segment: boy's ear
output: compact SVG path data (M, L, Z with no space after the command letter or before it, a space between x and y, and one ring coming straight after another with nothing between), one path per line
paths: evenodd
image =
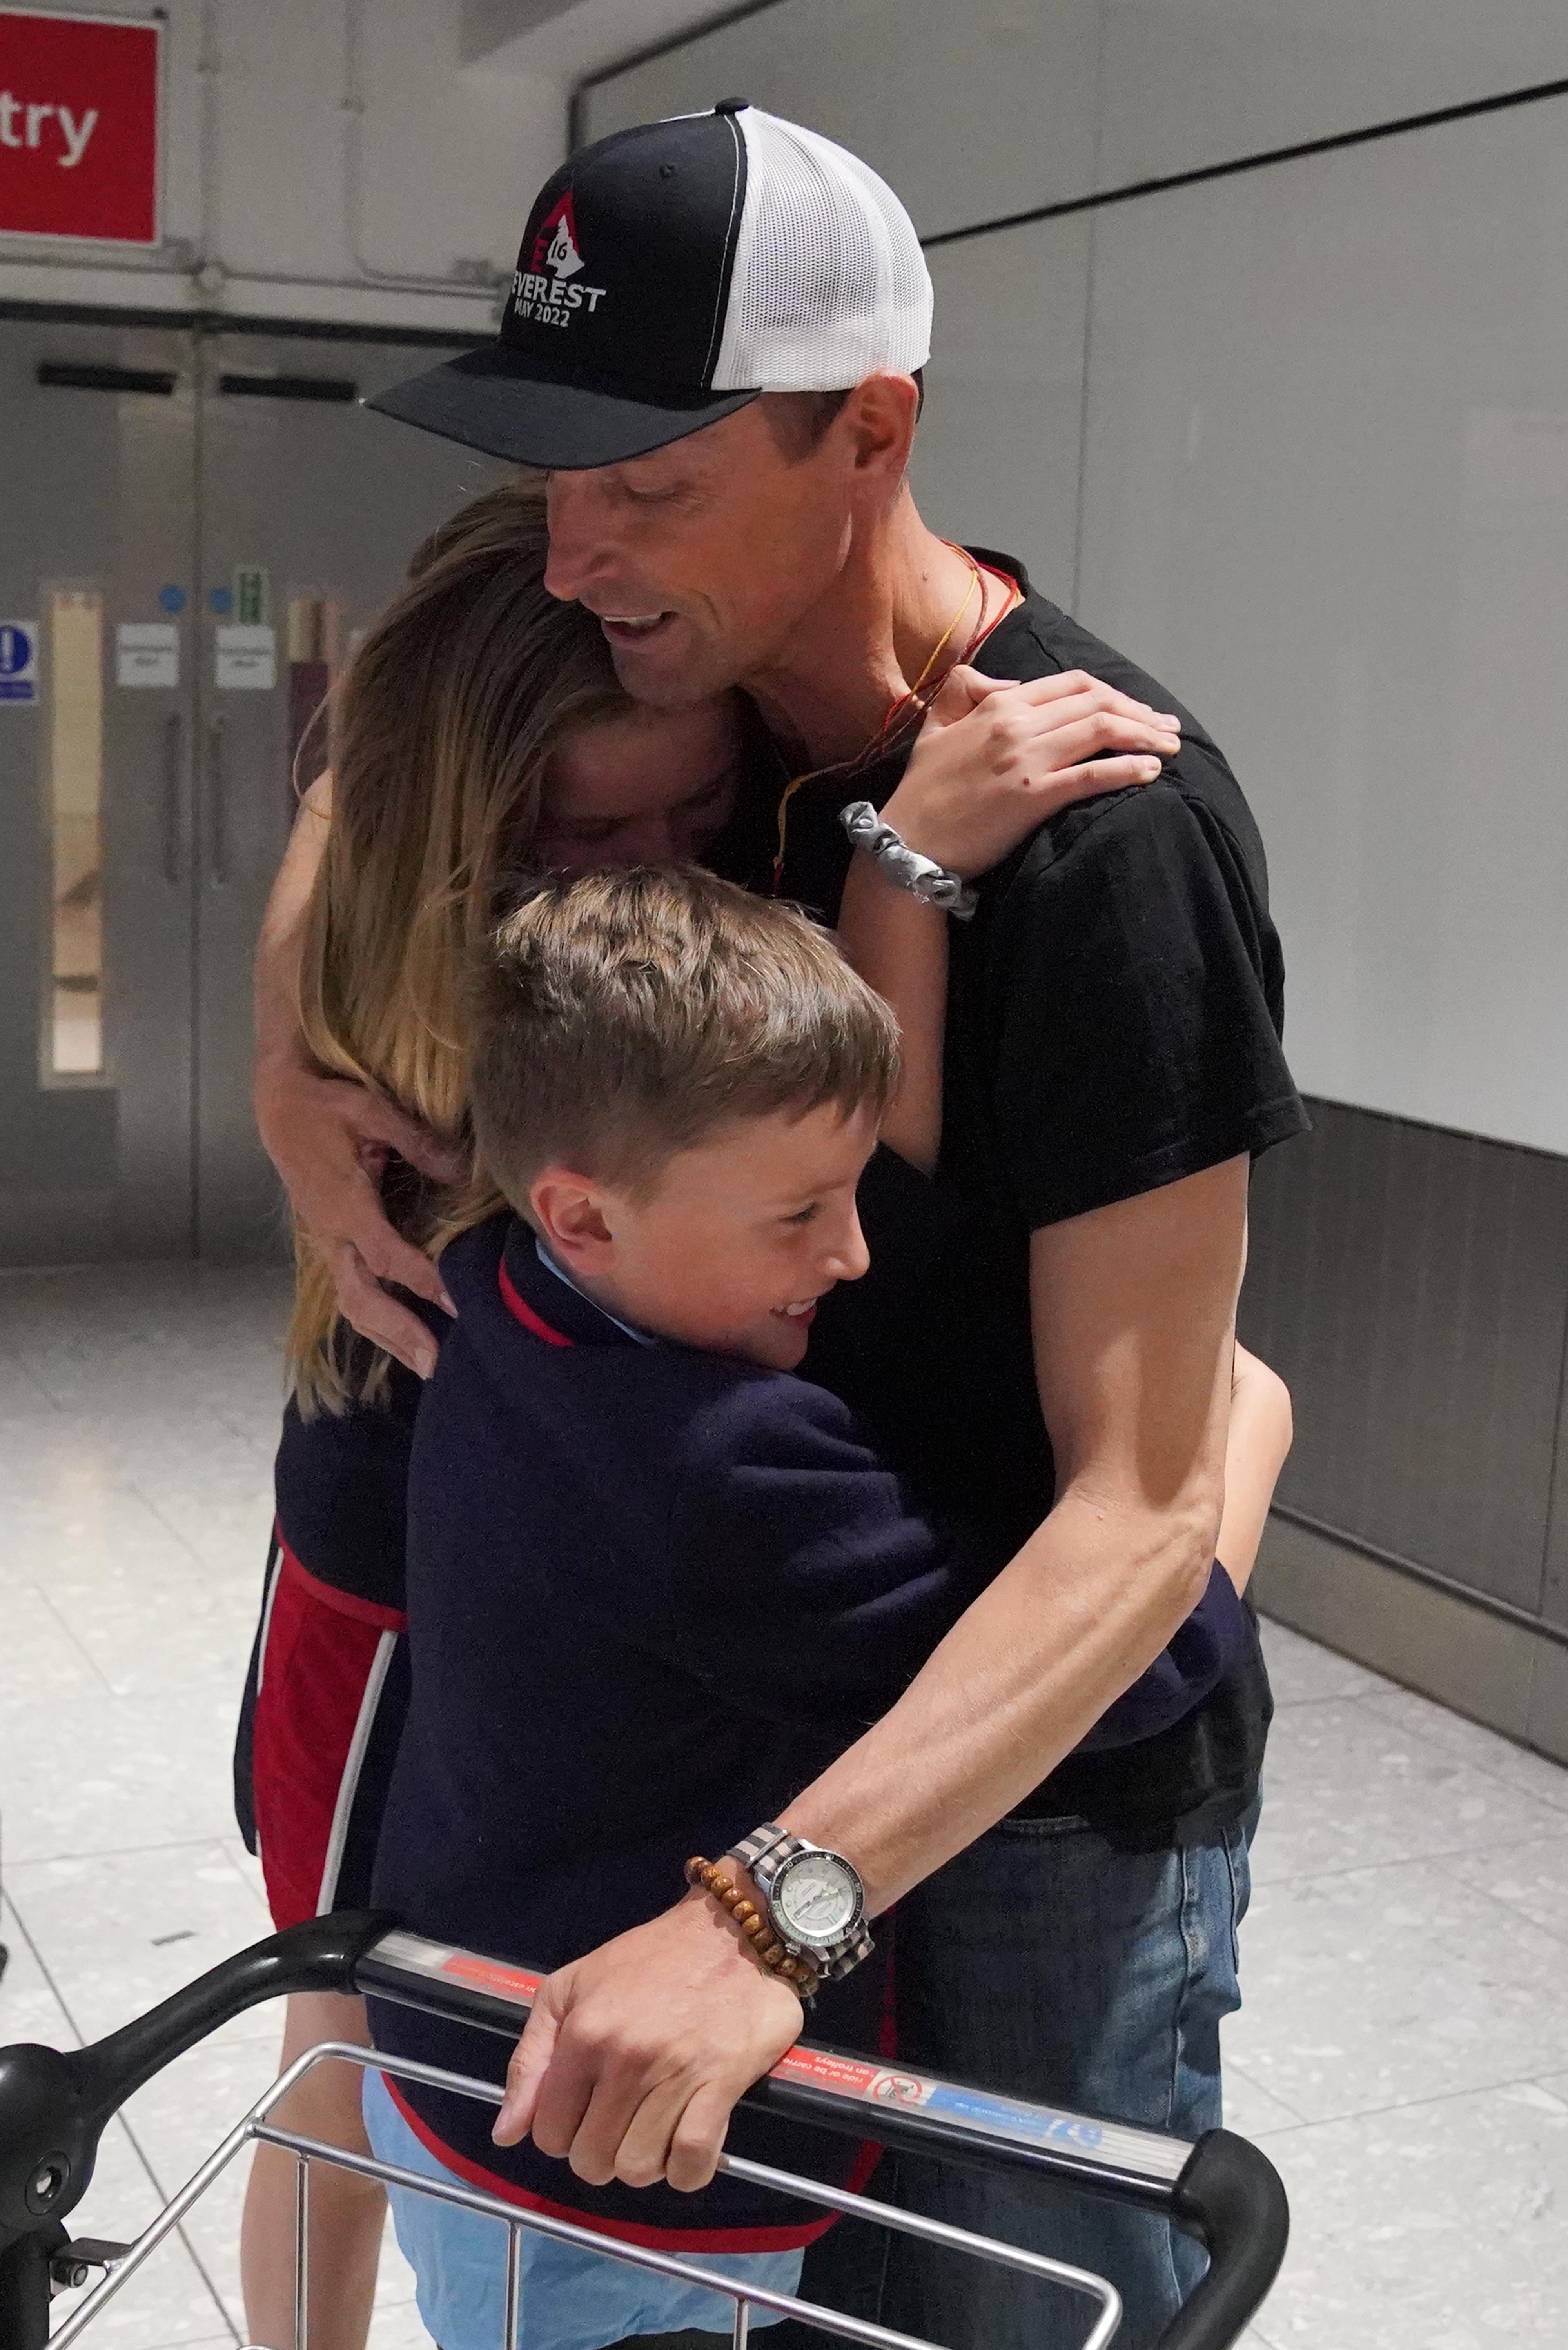
M587 1272L607 1270L614 1247L614 1237L605 1214L603 1187L566 1168L553 1166L540 1171L527 1194L532 1219L545 1244L566 1263Z

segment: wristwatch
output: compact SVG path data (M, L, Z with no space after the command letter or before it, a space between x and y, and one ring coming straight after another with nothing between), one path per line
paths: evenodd
M731 1847L726 1856L748 1871L763 1897L769 1922L792 1956L804 1956L816 1967L820 1981L836 1981L845 1976L871 1953L875 1944L866 1924L864 1886L854 1866L841 1855L790 1835L770 1822Z

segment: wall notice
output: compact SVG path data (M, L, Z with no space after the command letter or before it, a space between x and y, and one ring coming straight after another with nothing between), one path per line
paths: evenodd
M159 240L161 19L125 20L6 7L0 10L0 234L71 238L145 245Z
M275 631L269 626L220 626L215 632L215 686L224 690L271 691L276 684Z
M13 704L34 704L37 697L36 663L38 631L36 621L30 619L0 620L0 702Z
M116 629L117 683L120 688L175 688L179 682L179 631L173 624L121 624Z

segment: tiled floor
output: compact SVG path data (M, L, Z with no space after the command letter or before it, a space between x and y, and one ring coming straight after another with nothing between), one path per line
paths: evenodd
M1267 2144L1293 2205L1293 2251L1251 2339L1264 2350L1542 2350L1568 2340L1568 1773L1287 1632L1269 1627L1278 1708L1241 1966L1248 2006L1226 2029L1231 2122ZM0 1777L10 1970L0 1985L0 2040L92 2038L266 1929L255 1873L233 1831L228 1769L234 1708L254 1627L267 1519L285 1289L278 1276L169 1267L0 1276L0 1488L8 1535L0 1560ZM108 2235L132 2231L183 2179L270 2077L277 2021L256 2011L139 2094L107 2140L82 2226ZM240 2338L234 2243L241 2181L231 2176L106 2313L99 2339L130 2350ZM421 2342L406 2271L389 2246L374 2340L386 2350Z

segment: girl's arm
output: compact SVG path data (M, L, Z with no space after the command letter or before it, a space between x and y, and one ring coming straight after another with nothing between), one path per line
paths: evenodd
M1244 1590L1255 1563L1274 1488L1293 1440L1292 1402L1287 1386L1272 1369L1237 1343L1232 1377L1231 1405L1225 1462L1225 1501L1215 1552L1239 1592Z
M947 915L887 880L869 858L857 853L846 882L837 931L839 949L855 970L892 1009L901 1031L901 1074L898 1093L882 1125L881 1140L925 1175L934 1173L940 1145L943 1046L948 966Z
M990 869L1071 801L1152 781L1180 743L1175 717L1151 712L1080 671L1016 684L961 666L947 678L926 719L904 775L881 814L909 847L970 880ZM902 1030L904 1069L899 1095L882 1128L883 1140L924 1173L935 1170L941 1139L942 1056L948 966L947 916L889 882L867 856L855 854L840 909L838 941L846 960L892 1008Z

